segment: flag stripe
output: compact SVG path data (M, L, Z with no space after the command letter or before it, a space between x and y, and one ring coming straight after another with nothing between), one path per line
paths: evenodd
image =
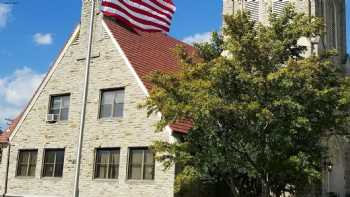
M150 6L150 8L154 9L160 12L162 12L167 15L170 16L171 16L175 13L172 11L170 11L166 9L164 9L156 4L149 0L143 0L139 3L141 4Z
M123 4L125 6L129 9L135 12L146 15L150 17L152 17L162 21L168 24L169 26L171 23L171 19L169 19L165 16L158 13L157 12L150 9L146 7L139 4L134 3L129 1L121 0L120 1L119 3ZM118 1L116 1L116 4L118 4Z
M126 11L122 9L118 9L118 10L108 7L105 7L104 10L105 15L107 13L111 16L119 16L127 20L132 24L137 27L138 27L143 30L152 30L152 29L160 31L168 32L169 30L169 28L147 21L143 20L133 16Z
M132 20L129 20L127 16L126 15L122 16L117 14L118 13L114 13L106 11L104 14L106 16L110 16L117 19L118 20L129 26L130 26L134 27L143 31L152 32L158 32L163 30L159 29L158 29L154 27L141 24L137 24L137 22ZM113 12L119 12L114 10ZM121 14L123 14L122 12Z
M126 14L130 17L139 22L147 24L152 25L166 29L169 29L169 25L166 23L162 21L160 21L152 17L135 12L129 9L124 5L119 2L116 3L116 4L105 2L101 5L105 5L107 7L115 9L120 11Z
M130 25L142 30L147 31L158 31L169 32L171 23L172 17L176 9L175 5L172 2L172 0L102 0L101 9L104 14L108 16L114 17L128 25Z
M164 2L164 0L147 0L155 4L161 8L162 10L166 10L171 13L174 13L175 11L175 9L173 9L173 6L169 4Z

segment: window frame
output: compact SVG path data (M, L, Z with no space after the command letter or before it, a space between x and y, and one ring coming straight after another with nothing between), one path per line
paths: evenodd
M36 175L36 170L38 158L38 149L20 149L18 150L17 159L17 163L16 168L15 177L23 177L34 178ZM23 152L28 152L30 153L28 159L26 166L26 174L24 175L20 175L19 173L19 169L21 166L20 160L21 156L21 153L25 153ZM36 155L35 166L34 175L30 176L29 177L30 165L34 165L30 163L32 157L32 153L35 153Z
M99 148L95 148L94 153L93 174L92 175L92 176L94 180L117 180L119 179L120 171L120 166L121 152L121 148L119 147L97 147ZM110 163L111 157L111 153L109 153L108 164L106 164L108 168L107 173L108 175L109 173L110 165L117 165L118 167L118 173L116 178L108 178L110 177L105 178L101 178L96 176L97 164L98 166L97 161L98 155L97 155L99 150L104 151L108 150L111 151L119 151L119 160L118 164L112 164ZM100 164L101 166L101 163Z
M52 109L53 100L55 97L64 97L68 96L69 98L69 102L68 113L67 120L61 120L62 103L62 98L61 99L59 111L59 113L54 115L58 115L58 119L56 120L57 122L60 121L60 122L64 121L68 121L69 119L70 110L71 102L70 104L71 98L71 93L63 93L61 94L53 94L49 96L49 98L48 109L47 114L53 114L51 113Z
M42 168L41 169L41 178L62 178L64 174L64 170L65 154L65 148L47 148L43 150ZM45 162L47 151L63 151L63 155L62 170L62 175L60 176L55 176L55 172L57 163L56 161L57 157L57 153L55 153L55 156L54 163L45 163ZM47 164L52 165L54 165L52 172L52 176L46 176L44 175L45 167Z
M100 89L99 103L98 108L98 116L97 118L101 120L106 119L120 119L124 117L125 115L125 96L126 90L125 86L121 87L113 88ZM123 112L122 116L113 116L115 108L115 104L114 102L112 103L111 116L107 117L102 117L102 108L103 94L106 92L112 92L115 91L124 91L123 104ZM115 99L114 97L113 101Z
M148 147L129 147L128 150L127 167L127 175L126 177L128 181L154 181L155 179L155 168L156 164L155 155L153 152L153 170L152 179L145 179L145 173L144 175L146 164L145 166L145 161L146 151L150 151L152 152L150 148ZM141 178L139 179L132 179L131 176L132 169L131 171L132 164L131 159L133 150L142 150L142 154L141 171Z

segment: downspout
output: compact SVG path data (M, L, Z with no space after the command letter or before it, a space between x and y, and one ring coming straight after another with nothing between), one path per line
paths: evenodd
M10 159L11 145L9 142L8 146L7 161L6 166L5 179L4 188L4 192L2 196L5 197L6 197L7 192L8 188L8 181L9 171Z
M96 0L92 0L91 3L90 21L89 28L88 46L86 60L84 83L83 92L82 105L80 121L79 134L79 139L78 139L76 163L75 175L74 184L73 197L79 197L80 192L79 187L80 176L81 160L82 149L85 125L85 117L87 101L88 91L89 78L89 74L91 59L92 46L93 38L94 22L95 8L95 4Z

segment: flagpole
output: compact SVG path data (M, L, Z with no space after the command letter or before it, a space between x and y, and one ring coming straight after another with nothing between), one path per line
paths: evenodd
M83 98L81 112L79 138L77 150L76 164L76 168L74 186L73 197L79 197L79 186L80 174L81 158L83 139L84 130L85 126L85 117L87 98L88 92L89 72L90 68L91 56L92 47L93 35L93 29L95 10L95 0L92 0L91 5L89 34L88 47L86 59L85 76L83 92Z

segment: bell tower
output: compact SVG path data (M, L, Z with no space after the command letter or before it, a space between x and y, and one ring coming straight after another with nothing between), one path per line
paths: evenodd
M292 2L298 12L303 12L308 15L323 17L325 24L325 30L326 34L321 38L314 40L303 38L299 41L304 45L308 47L308 52L304 55L309 55L312 53L318 53L324 50L336 49L339 55L334 59L337 64L345 64L347 56L346 52L346 7L345 0L223 0L223 15L231 14L243 9L250 12L252 20L256 20L264 24L268 24L268 17L270 11L281 14L285 6Z

